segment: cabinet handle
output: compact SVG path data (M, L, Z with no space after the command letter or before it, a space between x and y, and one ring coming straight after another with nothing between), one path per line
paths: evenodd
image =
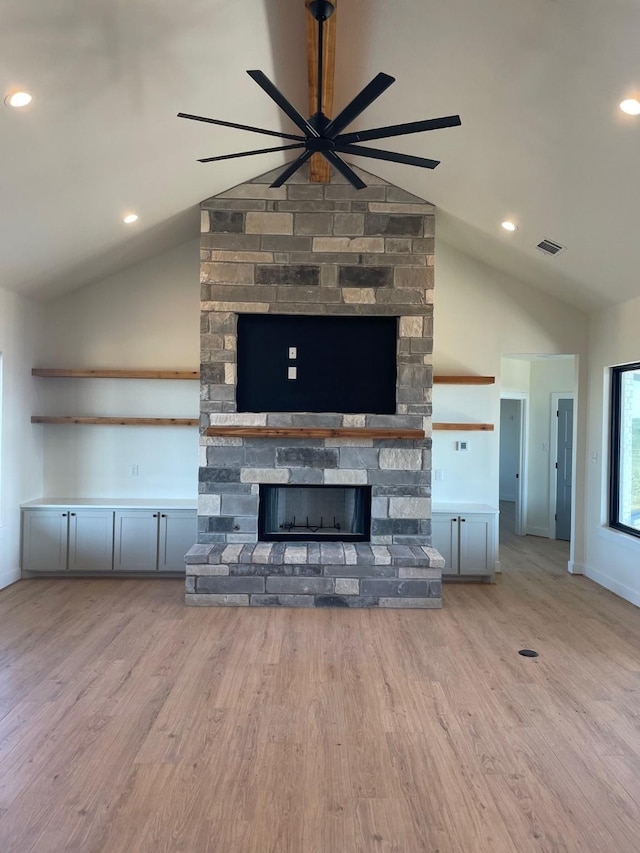
M62 517L67 517L67 513L62 513Z
M466 520L465 518L461 518L460 520L461 522L465 522Z
M161 514L162 519L163 518L166 518L167 517L166 514Z
M157 512L156 514L155 512L153 515L154 518L157 518L158 516Z
M74 517L72 516L76 516L76 513L75 512L71 512L70 515L70 516Z
M456 522L459 520L456 518L452 518L451 521L455 523Z

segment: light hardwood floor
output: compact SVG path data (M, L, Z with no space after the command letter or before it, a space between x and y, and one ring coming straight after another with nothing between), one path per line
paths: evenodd
M496 585L447 585L442 612L184 608L181 583L171 580L25 580L0 593L0 850L4 853L179 853L527 853L537 851L576 853L637 853L640 843L640 611L583 578L565 574L567 544L506 535L502 551L504 574ZM529 660L516 654L523 646L537 649L541 657Z

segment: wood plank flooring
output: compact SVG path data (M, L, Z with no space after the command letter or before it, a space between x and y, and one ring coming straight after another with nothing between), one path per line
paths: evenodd
M505 534L501 554L504 573L496 585L447 585L442 612L185 608L181 583L173 580L51 579L21 581L0 594L0 850L5 853L399 853L636 853L640 846L640 611L584 578L566 575L567 544ZM516 654L523 647L536 648L541 657L529 660Z

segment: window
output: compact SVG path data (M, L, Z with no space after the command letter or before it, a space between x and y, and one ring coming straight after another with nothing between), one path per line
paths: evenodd
M640 537L640 363L636 363L612 368L611 397L612 402L611 421L611 433L610 526L636 536Z

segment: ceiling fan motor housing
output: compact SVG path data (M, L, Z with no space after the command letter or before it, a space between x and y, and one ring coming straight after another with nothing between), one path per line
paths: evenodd
M325 21L332 15L335 10L334 4L325 0L312 0L308 8L315 20L320 21Z

